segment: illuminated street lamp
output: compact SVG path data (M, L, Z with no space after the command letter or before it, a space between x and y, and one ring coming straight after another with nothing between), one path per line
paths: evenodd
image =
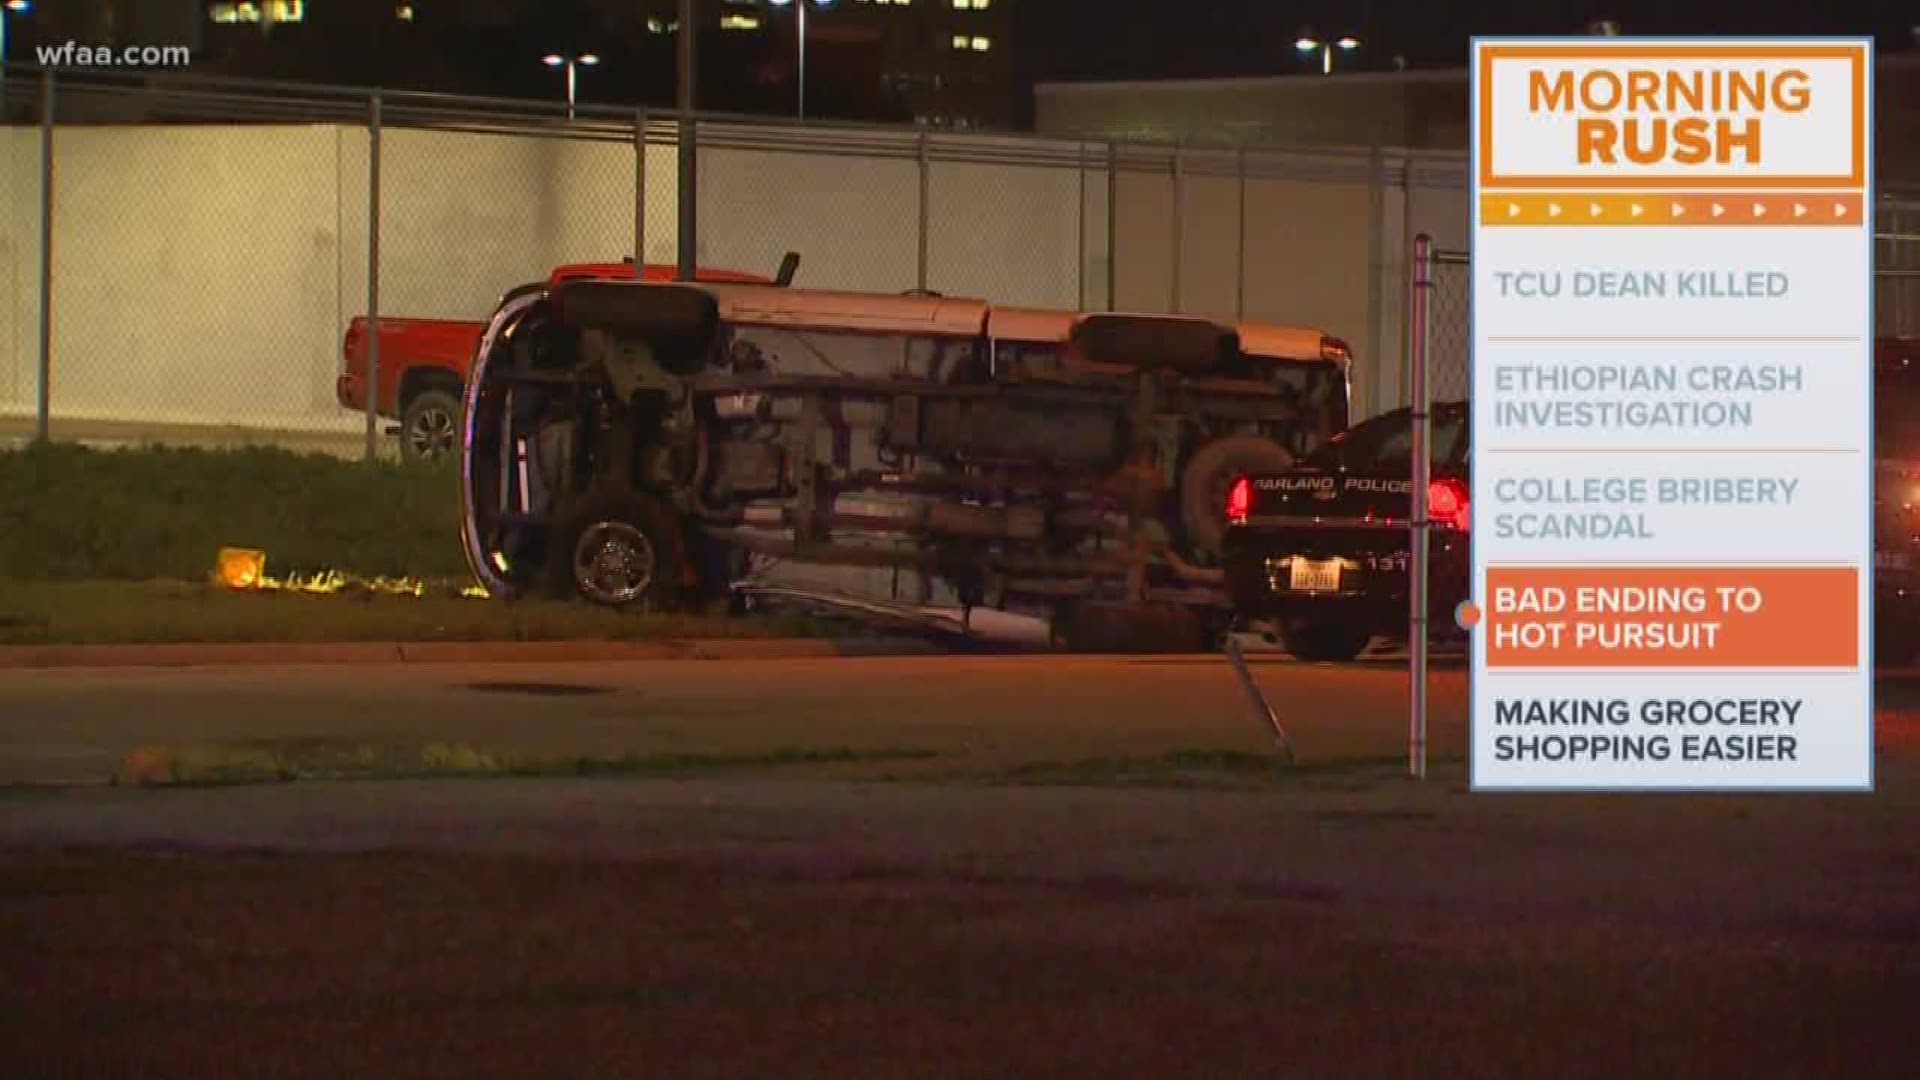
M798 75L797 108L798 118L804 120L805 112L807 11L810 4L825 7L831 6L832 0L801 0L796 4L797 26ZM785 6L795 3L795 0L768 0L775 6Z
M576 101L577 79L577 67L583 66L590 67L597 65L600 58L595 53L575 54L550 53L543 58L543 63L551 68L565 67L566 87L567 115L568 120L573 120Z
M4 4L0 4L0 119L4 119L4 84L6 59L7 25L10 15L30 13L32 6L30 0L5 0Z
M1323 42L1311 36L1302 36L1295 41L1295 48L1301 53L1311 55L1317 52L1321 55L1323 73L1330 74L1332 70L1333 56L1335 48L1343 52L1350 52L1360 47L1360 41L1350 36L1343 36L1332 42Z

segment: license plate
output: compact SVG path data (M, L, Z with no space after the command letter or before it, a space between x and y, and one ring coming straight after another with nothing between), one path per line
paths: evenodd
M1304 592L1333 592L1339 589L1341 568L1338 560L1309 560L1296 558L1291 562L1290 577L1290 586L1293 591Z

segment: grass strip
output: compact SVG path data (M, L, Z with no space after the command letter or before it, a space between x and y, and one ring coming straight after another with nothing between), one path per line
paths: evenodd
M456 595L400 596L356 592L327 595L244 592L190 582L0 581L0 645L231 643L631 641L675 639L754 639L826 635L832 627L808 620L619 612L581 602L529 600L511 602L462 598Z
M273 575L338 569L368 576L466 579L467 571L458 538L458 473L452 463L360 462L270 448L223 450L168 448L107 450L55 443L0 453L0 579L199 580L211 571L218 548L229 546L264 550Z
M125 757L115 777L117 783L140 786L208 786L315 781L415 779L441 777L597 777L670 778L766 770L898 762L939 757L940 751L918 748L787 747L741 753L677 753L546 757L517 756L454 743L396 744L324 740L276 740L250 743L142 747Z

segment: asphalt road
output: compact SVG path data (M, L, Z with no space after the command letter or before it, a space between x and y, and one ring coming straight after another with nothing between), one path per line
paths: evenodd
M896 749L937 753L942 766L998 767L1014 763L1153 756L1186 749L1266 754L1273 746L1222 657L940 657L813 660L633 662L618 664L413 665L15 671L0 676L0 783L99 783L111 777L125 755L143 746L313 740L462 744L493 753L533 758L687 753L740 754L795 749L870 751ZM1305 665L1278 658L1255 658L1253 666L1304 760L1310 763L1388 759L1404 753L1406 675L1389 664ZM1434 673L1432 722L1435 755L1459 754L1464 747L1464 673L1456 668Z
M0 790L0 1052L17 1077L262 1075L297 1077L778 1076L1906 1076L1920 958L1920 722L1891 712L1879 727L1879 790L1868 796L1473 796L1462 790L1462 673L1436 677L1436 770L1425 783L1402 776L1404 674L1386 667L1255 666L1302 748L1301 770L1123 785L1124 763L1196 748L1255 754L1268 748L1221 659L1018 657L582 665L7 673L0 681L0 768L12 779L93 781L134 746L245 740L444 740L532 754L759 753L778 747L924 748L933 778L756 770L683 779L446 780L170 789L23 786ZM1883 707L1914 705L1912 681L1884 681ZM1034 777L1036 762L1096 762Z

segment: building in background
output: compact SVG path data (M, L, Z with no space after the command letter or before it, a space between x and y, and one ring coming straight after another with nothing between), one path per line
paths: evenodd
M10 24L16 60L40 44L187 45L195 73L516 97L553 97L558 85L539 59L550 52L592 52L603 60L579 85L581 103L670 105L676 96L678 0L301 0L43 0ZM1014 57L1014 0L797 0L809 3L806 53L808 118L906 122L952 130L1009 129L1021 122L1025 102ZM798 39L795 5L768 0L701 0L700 97L702 109L779 116L797 113Z
M135 46L186 46L198 54L204 43L206 0L41 0L22 16L16 15L11 31L24 41L37 45L57 45L70 40L88 45ZM32 55L24 50L12 54L15 60L30 59Z
M886 66L881 76L888 91L905 106L917 124L958 130L1011 128L1019 113L1020 96L1014 62L1012 0L840 0L835 6L844 9L821 20L824 25L838 13L852 31L879 36Z
M1163 81L1044 83L1035 87L1036 127L1040 134L1071 138L1221 145L1266 145L1343 148L1385 147L1464 152L1468 149L1469 79L1464 68L1321 76L1301 75L1254 78ZM1920 100L1920 52L1881 54L1874 73L1876 174L1884 189L1920 189L1920 112L1900 104Z
M1042 134L1101 139L1224 144L1261 144L1348 147L1390 146L1423 149L1464 149L1467 142L1468 86L1464 70L1412 70L1395 72L1162 81L1044 83L1035 87L1035 128Z
M808 115L815 116L849 115L848 108L831 108L829 102L875 95L888 102L888 115L926 126L959 130L1012 128L1019 114L1020 94L1014 62L1012 0L835 0L809 8L807 35ZM776 86L794 106L798 54L795 3L813 0L706 0L703 58L711 46L728 50L728 42L754 40L764 45L753 53L766 58L757 68L759 84ZM646 31L669 38L677 31L676 0L648 0Z

